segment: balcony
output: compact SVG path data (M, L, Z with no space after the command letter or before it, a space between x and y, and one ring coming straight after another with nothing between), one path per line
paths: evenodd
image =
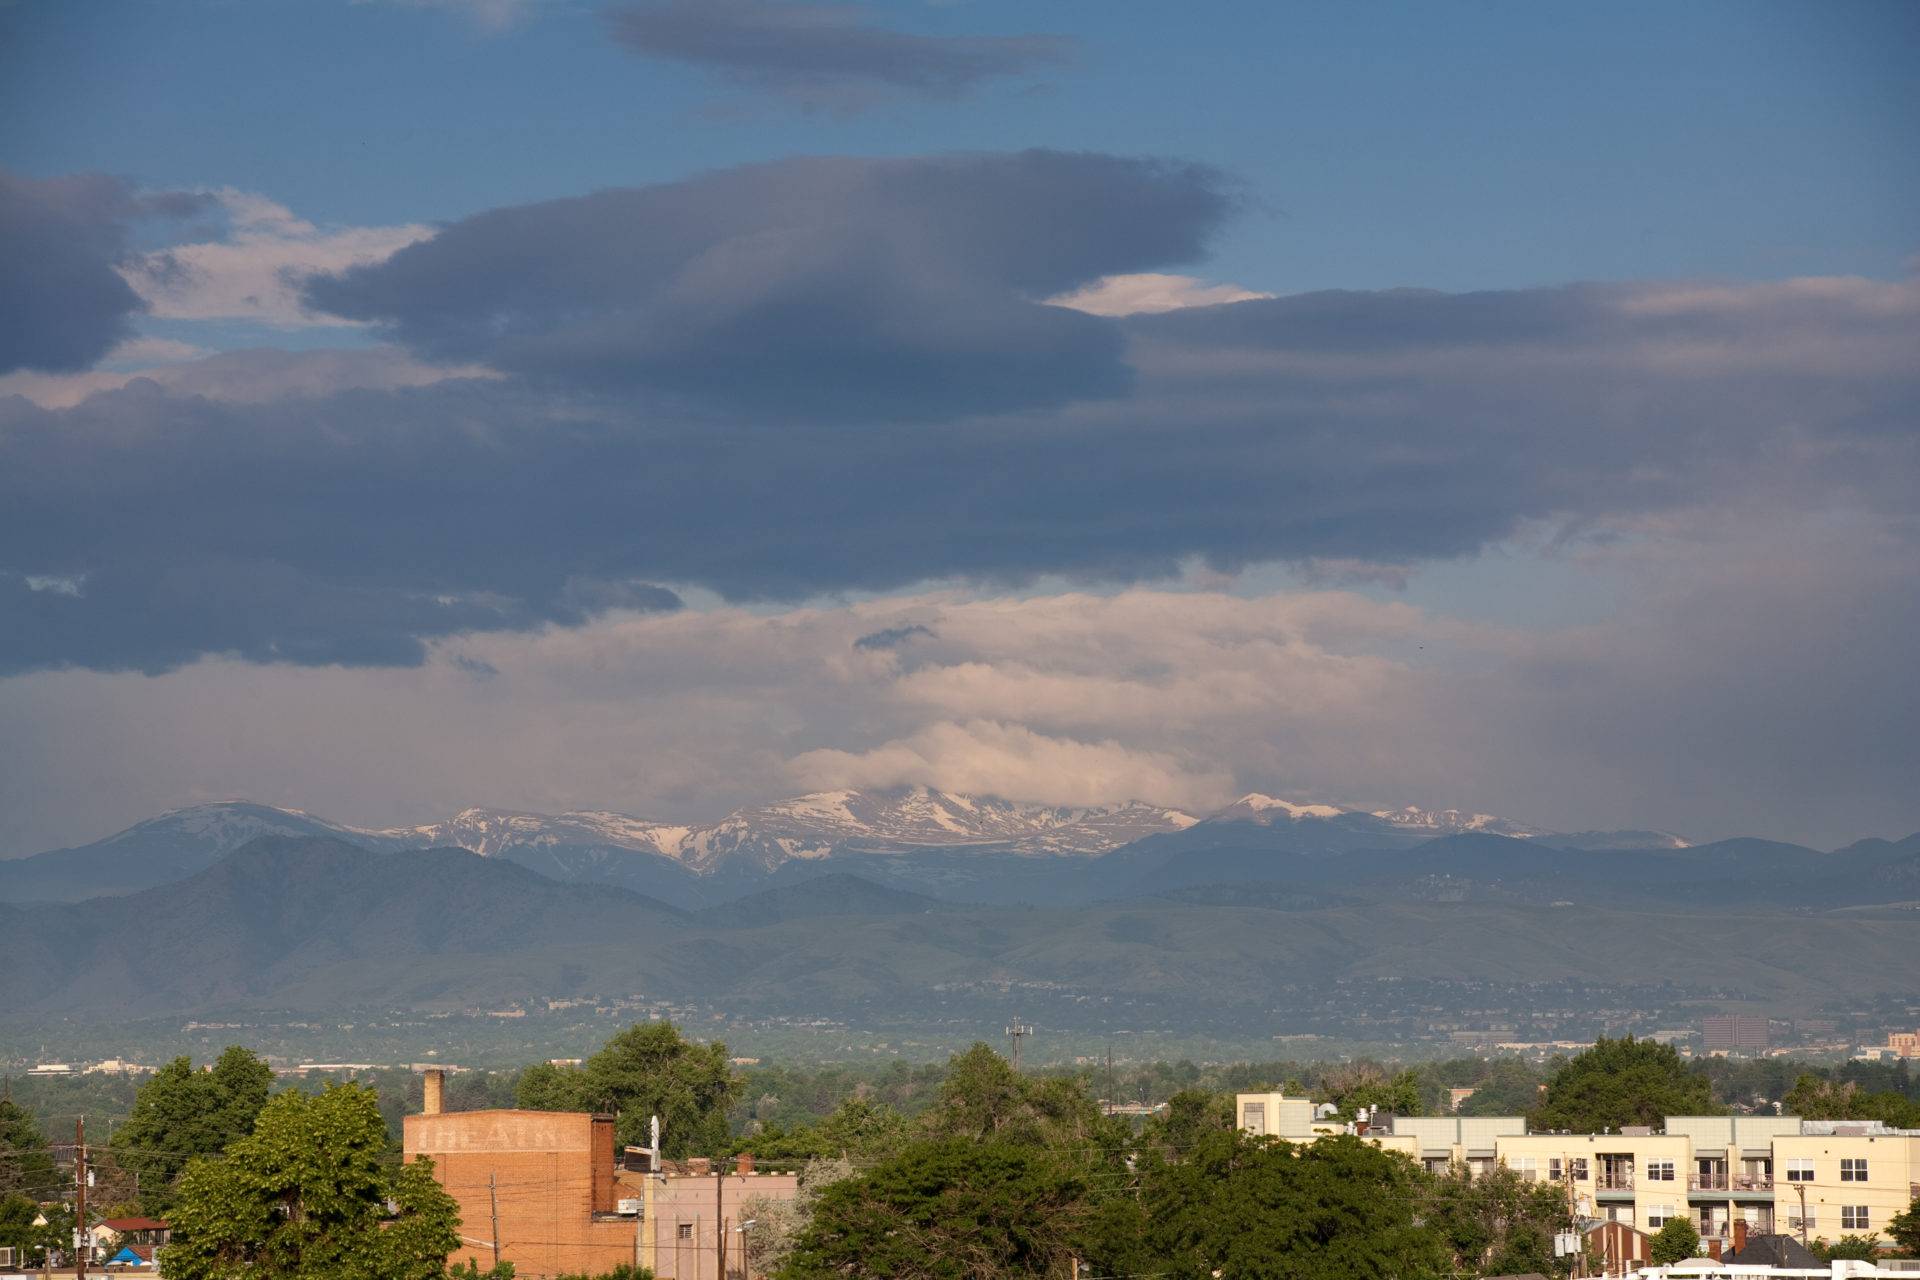
M1633 1192L1635 1185L1635 1178L1632 1172L1616 1173L1602 1172L1596 1176L1595 1187L1597 1191Z

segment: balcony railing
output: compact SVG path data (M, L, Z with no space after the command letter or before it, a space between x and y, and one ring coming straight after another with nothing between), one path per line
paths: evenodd
M1719 1174L1704 1177L1696 1175L1689 1178L1689 1190L1694 1191L1723 1191L1737 1192L1773 1190L1773 1179L1765 1176L1732 1176Z
M1604 1191L1633 1191L1635 1184L1634 1175L1630 1173L1615 1173L1611 1174L1602 1172L1596 1177L1596 1189Z

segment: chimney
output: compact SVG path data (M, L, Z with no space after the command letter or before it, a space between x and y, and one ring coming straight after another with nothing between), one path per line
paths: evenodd
M1722 1245L1720 1239L1713 1239L1708 1242L1709 1255L1712 1260L1717 1262L1722 1260Z
M1745 1248L1748 1229L1747 1219L1743 1215L1735 1218L1732 1225L1733 1235L1733 1252L1737 1254Z
M438 1115L444 1112L445 1069L440 1067L429 1067L423 1072L424 1087L423 1115Z

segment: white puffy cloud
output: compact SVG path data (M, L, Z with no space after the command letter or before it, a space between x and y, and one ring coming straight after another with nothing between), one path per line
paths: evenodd
M1192 276L1158 273L1108 275L1076 290L1047 299L1047 303L1106 317L1167 312L1192 307L1271 298L1274 294L1251 291L1231 284L1210 285Z
M227 216L227 234L221 239L173 246L133 256L119 272L156 318L191 320L246 320L284 329L353 323L306 307L299 293L307 276L378 263L405 246L433 236L434 228L420 223L385 227L319 227L263 196L229 187L210 193Z

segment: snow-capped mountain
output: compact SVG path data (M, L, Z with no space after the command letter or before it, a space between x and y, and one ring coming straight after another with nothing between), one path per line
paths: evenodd
M518 861L535 849L600 848L650 854L671 859L696 874L710 874L721 868L770 870L795 859L821 859L846 850L874 853L906 853L916 849L988 846L1028 854L1099 854L1148 835L1190 827L1199 819L1176 810L1136 803L1104 808L1070 809L963 796L920 786L882 792L828 791L743 808L714 823L691 825L658 823L611 812L577 812L553 816L471 808L447 822L412 828L355 833L397 847L459 846L492 857L514 851Z
M827 791L742 808L714 822L677 825L603 810L549 814L473 808L438 823L373 830L329 822L307 813L246 802L204 804L169 812L87 846L0 862L0 901L71 900L148 888L190 876L260 836L327 836L383 854L450 846L518 863L555 879L616 884L692 908L818 873L821 865L910 889L965 897L992 889L1014 900L1038 901L1067 892L1109 891L1149 872L1179 880L1205 873L1220 883L1273 875L1275 856L1407 848L1437 836L1473 833L1532 838L1556 847L1609 850L1685 848L1680 838L1652 832L1589 832L1562 838L1507 819L1456 810L1359 810L1251 793L1203 819L1173 808L1140 803L1069 809L904 786L880 792Z
M1526 838L1547 834L1544 830L1493 815L1468 812L1456 809L1430 810L1409 807L1400 809L1375 811L1371 814L1402 831L1432 836L1480 833Z

